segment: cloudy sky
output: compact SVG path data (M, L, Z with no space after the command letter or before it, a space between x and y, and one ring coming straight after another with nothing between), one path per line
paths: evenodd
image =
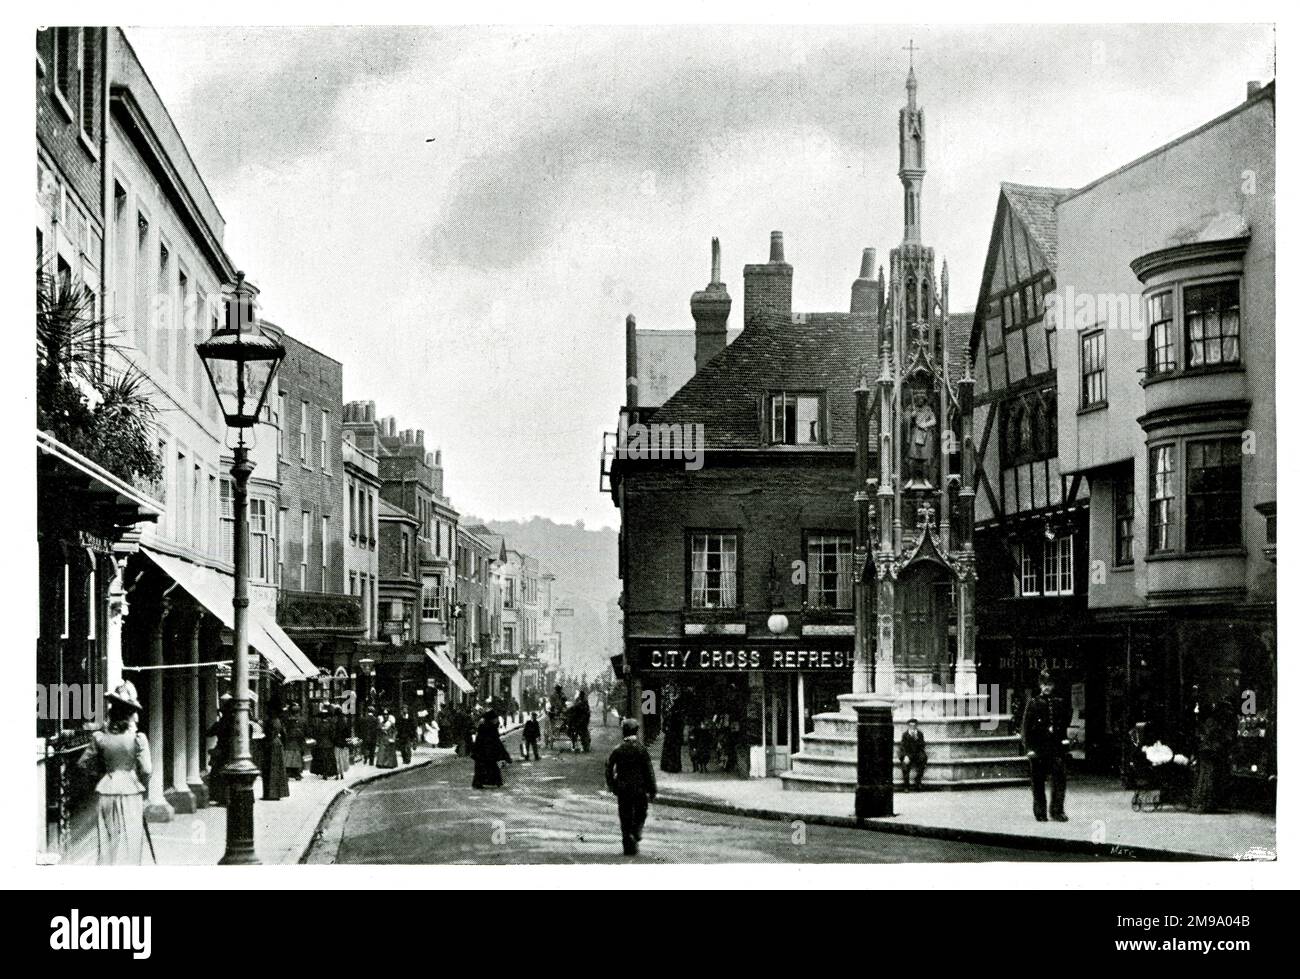
M1077 187L1226 110L1244 98L1246 81L1274 77L1274 30L1260 26L863 26L852 27L361 28L132 28L127 33L178 125L228 223L225 242L236 263L260 286L266 316L344 363L345 398L368 399L443 450L448 493L461 511L501 519L534 515L616 526L618 513L597 488L600 433L614 424L623 393L623 318L631 311L643 327L690 327L689 294L708 282L710 237L721 237L723 269L739 318L743 263L766 260L769 231L783 230L797 311L845 310L863 246L886 252L903 233L896 142L909 39L916 39L916 69L929 132L923 237L949 260L955 310L973 307L1000 180Z

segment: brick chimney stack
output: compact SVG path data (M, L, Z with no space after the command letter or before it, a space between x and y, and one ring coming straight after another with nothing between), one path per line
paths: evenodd
M695 324L695 369L697 373L711 358L725 349L727 342L727 325L732 301L721 278L720 241L715 236L712 240L712 266L711 281L705 289L695 292L691 298L691 309Z
M859 277L852 283L850 313L876 313L878 308L878 284L876 276L876 252L874 248L865 248L863 254Z
M782 231L773 231L771 235L770 257L768 264L747 264L744 268L744 325L747 329L752 324L765 321L790 322L792 315L792 266L785 262Z

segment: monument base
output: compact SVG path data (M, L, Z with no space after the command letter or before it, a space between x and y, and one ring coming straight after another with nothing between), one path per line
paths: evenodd
M1020 737L1012 732L1013 720L1009 714L993 712L985 696L913 689L892 696L895 747L910 719L915 718L927 744L927 762L922 782L923 789L975 789L1029 784L1028 762L1023 753ZM792 791L855 791L857 787L857 715L855 705L878 702L880 694L845 694L838 697L839 711L814 715L814 730L802 736L800 751L793 756L791 769L781 775L784 789ZM903 779L896 746L894 753L894 783L901 787Z

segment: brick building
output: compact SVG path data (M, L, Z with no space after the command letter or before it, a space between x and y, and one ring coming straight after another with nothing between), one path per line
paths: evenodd
M854 522L855 390L861 371L876 366L878 307L875 279L853 292L859 307L848 313L795 314L792 308L793 267L784 260L784 238L774 231L769 263L744 266L744 331L726 345L730 299L720 279L720 254L715 242L711 283L692 298L697 369L681 388L656 407L640 405L638 332L630 316L627 329L629 386L609 475L611 494L621 512L620 575L623 582L623 670L633 704L648 690L657 709L644 716L647 740L664 735L662 754L669 769L678 767L685 730L716 715L734 745L740 771L775 774L787 768L813 715L849 688L853 642L850 557ZM667 458L639 450L640 425L658 433ZM672 454L691 447L705 450L701 467ZM810 586L791 570L799 561L810 563Z
M426 654L419 641L421 610L421 585L419 573L418 548L419 520L413 515L381 498L378 507L379 541L379 560L378 632L381 640L390 646L374 663L373 684L380 704L394 706L405 704L419 708L416 691L425 689L425 679L431 667L426 667Z
M469 682L476 696L486 698L489 694L487 672L499 636L492 631L500 622L493 616L492 568L505 560L503 538L493 534L483 525L457 526L456 570L454 610L456 665ZM448 689L454 699L472 692L462 690L457 694L455 680L448 678Z
M280 586L277 620L330 680L308 685L301 693L310 710L322 698L341 696L351 689L359 658L358 643L366 641L365 616L360 597L346 589L345 548L348 515L345 505L347 474L344 464L342 382L342 363L292 336L283 334L286 355L279 371L280 384L274 411L281 428L277 443L281 484L278 509Z
M111 559L103 549L82 550L64 576L69 608L80 609L86 596L106 591L107 607L92 623L78 612L69 632L91 646L80 651L87 681L111 687L124 677L137 685L155 764L147 789L146 815L155 822L206 804L206 731L229 675L233 590L228 432L194 345L224 320L232 305L256 321L257 291L237 270L223 247L224 220L186 148L185 142L122 30L114 28L55 28L37 32L38 258L62 282L79 282L108 325L103 365L109 374L134 371L142 375L156 413L151 420L162 477L147 487L107 486L140 516L158 518L113 540ZM275 623L274 516L279 483L275 454L275 432L269 412L252 432L254 473L250 482L250 644L257 657L250 672L251 694L264 703L276 679L296 680L315 672L309 660ZM64 849L92 834L59 812L55 845ZM54 566L43 554L42 576ZM68 456L57 465L78 464Z

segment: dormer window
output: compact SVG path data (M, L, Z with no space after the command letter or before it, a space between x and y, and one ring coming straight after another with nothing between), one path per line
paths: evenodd
M778 445L804 445L825 443L822 394L781 392L770 396L769 405L770 443Z

